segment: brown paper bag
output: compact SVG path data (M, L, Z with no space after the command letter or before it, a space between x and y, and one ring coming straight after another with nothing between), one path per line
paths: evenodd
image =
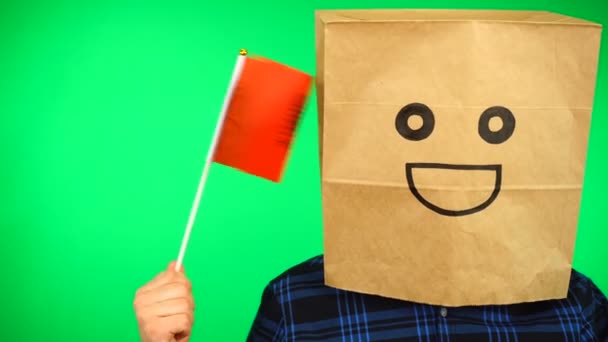
M518 303L566 297L570 276L597 68L601 29L600 25L547 12L487 11L430 11L376 10L368 11L321 11L317 13L317 76L322 176L326 284L338 288L417 302L451 306Z

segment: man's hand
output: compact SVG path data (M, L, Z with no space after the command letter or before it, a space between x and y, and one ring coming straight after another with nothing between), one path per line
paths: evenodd
M142 342L185 342L189 341L193 320L194 303L190 283L183 271L175 272L175 263L171 262L167 269L137 291L134 301L134 306L138 323L140 335Z

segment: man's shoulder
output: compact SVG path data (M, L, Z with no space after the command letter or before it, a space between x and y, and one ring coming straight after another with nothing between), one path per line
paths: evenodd
M268 289L278 296L294 292L301 292L305 291L309 295L332 294L336 291L341 291L325 285L324 276L324 259L323 255L318 255L293 266L283 272L268 283ZM597 288L591 279L574 269L572 269L567 298L562 299L565 301L573 301L580 306L584 305L587 301L595 299L593 295L597 295ZM544 304L548 304L552 301L543 301ZM525 303L528 304L537 304L535 303ZM513 306L520 306L516 304Z
M324 285L324 260L323 255L318 255L291 267L273 279L269 283L269 287L275 289L282 287L289 286L287 287L301 286L305 285L309 287L312 287Z
M253 341L262 336L264 341L286 334L310 336L314 333L320 341L335 336L360 337L359 331L369 331L371 339L379 339L389 333L399 337L418 339L417 324L425 324L419 327L434 326L434 322L447 314L459 323L457 336L479 336L483 339L501 334L508 325L516 336L539 340L538 336L548 337L542 340L559 340L563 336L569 337L579 333L589 340L598 340L596 336L603 336L607 333L608 302L589 278L573 269L571 275L567 298L506 305L469 306L446 309L430 305L347 291L325 285L324 278L324 259L322 255L311 258L288 269L269 282L264 291L259 310L249 340ZM353 319L353 323L343 324ZM576 326L576 321L582 325Z
M591 288L594 288L595 286L594 282L589 278L580 272L572 268L569 287L569 291L587 291Z
M572 272L568 292L568 299L575 302L578 307L583 311L587 308L594 307L601 307L604 311L608 310L608 300L605 295L594 282L594 281L581 273L573 269Z

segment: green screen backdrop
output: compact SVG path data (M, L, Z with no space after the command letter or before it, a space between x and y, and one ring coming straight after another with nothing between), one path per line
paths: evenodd
M132 303L135 290L175 260L208 146L238 50L244 47L255 53L315 74L314 9L335 8L461 8L550 10L608 25L608 2L601 0L475 0L393 1L389 0L261 1L84 1L0 1L0 256L2 260L0 299L0 338L4 341L136 341L137 333ZM322 252L322 229L315 97L313 93L300 125L282 184L276 184L214 164L186 258L186 269L193 283L197 307L193 341L244 341L257 308L264 285L286 268ZM607 182L608 110L608 53L601 56L575 260L575 267L593 279L604 292L608 292Z

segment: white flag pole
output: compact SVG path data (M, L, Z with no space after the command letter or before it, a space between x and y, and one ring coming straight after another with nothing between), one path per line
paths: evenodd
M245 62L247 53L245 49L241 49L234 68L232 76L223 104L222 108L208 152L193 204L190 213L182 241L176 265L174 270L179 271L183 263L183 261L194 222L197 214L200 202L210 167L213 162L215 152L220 136L229 105L242 72L243 67Z

